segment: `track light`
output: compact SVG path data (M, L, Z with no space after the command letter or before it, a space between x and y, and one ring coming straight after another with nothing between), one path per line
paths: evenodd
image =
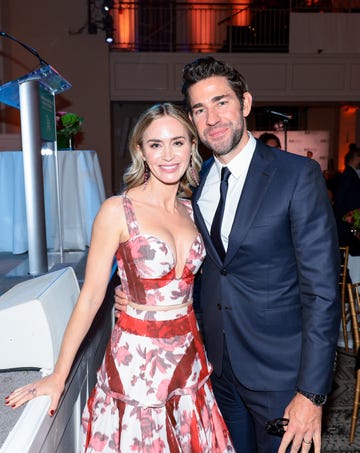
M104 0L103 3L103 7L104 11L108 12L109 11L113 8L113 0Z
M114 40L112 32L106 32L106 36L105 39L106 43L111 44L115 41Z
M104 16L103 21L103 28L105 32L105 40L108 44L112 44L114 41L113 33L114 31L113 22L113 18L110 13L106 13Z

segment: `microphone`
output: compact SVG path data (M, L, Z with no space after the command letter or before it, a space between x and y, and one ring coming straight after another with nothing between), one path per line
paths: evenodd
M24 43L20 41L16 38L3 31L0 31L0 36L2 36L7 38L17 43L27 50L36 57L37 57L42 67L43 66L47 66L49 65L40 55L37 51L37 50Z
M270 114L283 118L287 120L291 120L293 116L292 114L285 114L271 110L267 110L266 113Z

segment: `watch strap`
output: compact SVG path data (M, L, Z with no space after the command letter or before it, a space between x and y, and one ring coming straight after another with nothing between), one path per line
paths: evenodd
M311 402L317 406L322 406L326 403L327 399L327 395L320 394L316 394L309 392L304 391L300 389L297 389L298 393L302 394L304 396L310 400Z

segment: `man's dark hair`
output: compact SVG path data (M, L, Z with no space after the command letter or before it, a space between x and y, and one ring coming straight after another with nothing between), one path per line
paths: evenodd
M226 78L239 100L242 108L243 106L243 94L248 91L248 87L244 78L236 69L229 65L210 56L208 57L200 58L184 66L183 71L183 79L182 92L189 112L191 109L188 92L190 86L202 80L215 76L221 76Z
M354 147L349 147L349 151L346 154L344 159L345 161L345 165L350 165L354 158L359 157L360 155L360 148Z
M279 137L273 133L265 132L264 132L257 138L261 141L266 144L270 140L272 140L276 141L276 147L281 148L281 143Z

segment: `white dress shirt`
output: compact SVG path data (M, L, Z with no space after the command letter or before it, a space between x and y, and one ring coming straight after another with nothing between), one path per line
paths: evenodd
M249 136L249 140L243 149L229 162L227 166L231 172L228 182L228 190L226 200L224 213L221 230L221 235L225 250L226 252L228 245L228 240L238 205L250 164L256 145L256 141L252 134L248 132ZM202 214L209 232L220 197L220 185L222 164L215 158L215 162L212 166L209 172L200 198L198 202L200 210Z

